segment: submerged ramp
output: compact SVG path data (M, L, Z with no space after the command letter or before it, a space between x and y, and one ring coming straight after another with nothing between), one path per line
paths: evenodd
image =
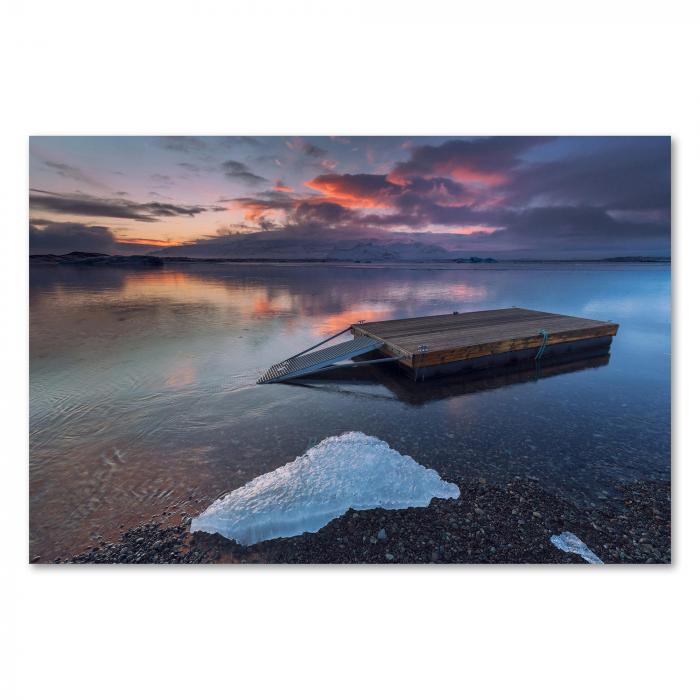
M342 361L378 348L383 345L383 341L365 337L361 337L313 352L306 351L272 366L257 380L258 384L279 382L313 373Z

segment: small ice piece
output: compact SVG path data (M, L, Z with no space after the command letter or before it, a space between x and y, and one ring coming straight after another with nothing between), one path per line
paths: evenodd
M549 540L559 549L565 552L573 553L577 554L590 564L603 564L603 561L596 556L575 534L566 531L558 535L552 535Z
M359 432L349 432L339 436L329 437L294 460L271 472L262 475L215 501L202 513L191 521L191 531L218 533L245 546L269 539L294 536L306 532L315 532L350 509L363 510L375 508L394 509L428 506L432 498L458 498L460 493L457 485L442 480L435 470L424 467L409 456L401 455L382 440Z

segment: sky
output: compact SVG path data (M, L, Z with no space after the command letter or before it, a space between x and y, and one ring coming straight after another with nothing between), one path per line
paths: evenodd
M507 259L536 257L562 259L631 255L671 255L671 143L669 137L429 137L307 136L303 137L201 136L35 136L29 142L29 253L103 252L121 254L157 253L194 256L323 256L353 249L413 257L439 257L472 254Z

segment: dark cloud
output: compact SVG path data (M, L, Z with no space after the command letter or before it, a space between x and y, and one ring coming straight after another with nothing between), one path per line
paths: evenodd
M256 196L250 197L245 197L223 198L217 201L224 203L238 203L259 202L274 205L279 205L279 209L286 209L295 205L298 200L295 196L286 192L286 191L272 190L258 192Z
M115 237L113 233L108 227L100 226L89 226L78 223L58 223L46 221L42 229L30 223L29 232L29 248L31 254L61 254L73 251L105 253L113 252L115 244Z
M641 226L618 221L598 208L570 207L535 208L529 211L502 213L503 220L498 228L480 232L477 226L469 236L435 232L429 229L407 231L387 230L387 219L402 215L370 216L330 203L300 202L286 224L267 230L261 226L242 235L225 228L219 236L209 236L165 252L176 255L251 257L338 257L339 251L360 246L369 241L379 255L384 245L395 251L405 246L407 255L421 257L460 257L471 254L490 255L501 258L550 258L603 257L609 255L668 255L668 237L664 226L645 224Z
M326 150L322 148L308 142L303 143L303 153L308 156L316 158L323 158L327 154Z
M159 241L130 241L119 239L109 227L88 225L75 222L56 222L49 220L31 219L29 229L29 246L30 254L63 254L76 251L83 252L126 255L131 254L145 254L162 245Z
M327 199L352 208L394 208L401 212L415 212L422 207L438 213L437 205L452 208L462 207L467 204L474 207L484 200L484 192L479 188L473 188L445 177L435 177L429 178L415 177L397 182L392 181L388 175L364 174L329 174L320 175L306 183L307 187L318 191Z
M554 246L569 250L594 245L607 247L611 245L625 247L632 243L646 243L653 240L661 245L668 240L667 226L662 223L635 223L617 220L601 207L577 206L563 207L536 207L515 212L509 212L502 215L502 227L498 235L522 246L526 245L532 248Z
M244 163L233 160L227 160L220 165L226 177L248 185L259 185L266 182L266 179L253 173Z
M338 204L331 202L321 202L317 203L309 202L302 202L296 208L294 214L294 219L297 224L303 224L310 223L330 225L334 226L346 222L352 221L354 217L353 213L346 208Z
M606 250L616 246L633 250L635 242L662 250L670 244L670 144L667 138L591 139L577 139L561 152L558 145L533 160L521 156L534 146L554 142L548 138L512 138L448 141L441 145L415 148L411 160L399 164L389 175L320 175L306 184L336 206L328 216L314 218L314 208L293 219L297 223L322 222L329 226L363 226L386 230L429 230L433 227L451 228L457 233L478 231L480 226L489 233L469 237L475 244L487 238L491 244L531 250L565 246L573 250L590 250L592 244Z
M670 255L668 228L665 224L642 224L619 221L599 207L538 207L527 210L503 213L501 225L494 232L469 235L464 237L474 252L486 251L506 257L570 258L583 257L602 257L608 255Z
M670 216L671 181L670 139L666 137L618 137L601 140L590 136L590 149L578 151L562 159L530 165L520 171L506 189L506 201L510 206L523 207L533 203L568 206L599 206L611 210L666 210ZM581 145L588 143L586 138Z
M396 178L437 175L450 177L460 180L481 182L486 185L500 184L507 179L508 174L522 163L521 156L535 146L552 141L553 137L509 137L492 137L470 140L449 140L438 146L421 146L413 149L410 160L397 163L391 174Z
M369 174L323 174L308 182L307 186L321 193L323 199L350 209L368 209L387 210L387 213L355 214L353 220L379 226L428 226L432 224L462 224L485 223L490 216L483 212L479 213L475 207L481 195L477 189L477 194L463 184L444 177L426 178L414 177L399 184L390 180L388 176ZM349 217L345 214L341 219L346 222Z
M126 219L144 222L154 222L163 217L186 216L193 216L208 211L223 211L224 207L197 206L179 205L156 201L139 203L124 199L99 198L85 194L66 194L50 192L39 190L30 190L29 209L73 215Z
M527 255L591 251L658 251L659 255L670 248L671 185L670 139L652 137L501 137L450 139L436 145L405 144L369 161L376 172L335 172L339 147L331 145L332 153L301 137L261 142L250 137L163 137L161 147L190 155L173 158L178 167L152 176L165 187L190 173L213 171L224 173L240 196L243 184L256 194L221 199L233 213L220 235L234 236L236 248L254 249L259 234L277 241L287 236L301 242L312 236L340 239L403 235L450 236L461 245L480 251L527 251ZM33 211L130 219L147 223L164 217L191 216L213 209L223 211L223 207L188 206L164 202L167 197L153 193L154 201L140 203L125 199L123 192L112 198L34 191L30 192ZM242 147L246 160L223 160L220 154L224 146ZM258 158L244 146L265 146ZM247 163L270 174L270 181L254 172ZM75 179L79 174L64 170L64 176ZM246 230L245 243L234 232ZM390 154L403 159L392 165ZM282 152L267 147L281 144ZM274 179L284 171L285 181ZM305 178L305 189L298 185Z

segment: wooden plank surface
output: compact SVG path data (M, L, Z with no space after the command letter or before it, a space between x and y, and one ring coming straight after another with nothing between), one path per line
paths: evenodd
M602 321L513 307L513 308L373 322L352 325L353 335L364 335L381 340L385 343L385 351L389 354L411 356L404 363L414 367L421 367L479 357L485 355L539 347L543 341L539 330L546 330L548 334L548 344L552 344L615 335L619 326L609 321ZM426 345L429 349L424 353L418 352L421 345Z

